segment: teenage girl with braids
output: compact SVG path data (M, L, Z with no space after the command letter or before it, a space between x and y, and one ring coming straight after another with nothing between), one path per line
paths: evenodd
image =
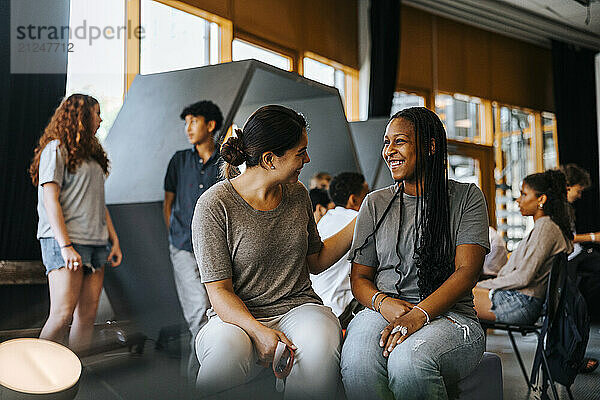
M506 323L531 324L537 320L542 310L542 306L545 299L547 281L552 264L552 257L561 252L570 253L573 249L572 243L573 235L571 229L567 198L566 180L564 174L556 169L530 175L523 180L520 196L517 200L522 216L533 216L534 228L519 243L517 248L495 278L479 282L474 290L476 311L481 319Z
M342 377L348 399L443 399L448 397L447 385L451 387L475 368L482 356L485 344L484 335L473 308L471 291L481 272L485 254L489 250L487 210L483 194L475 185L447 180L447 154L445 129L436 114L422 107L401 110L391 118L385 130L382 154L397 184L368 194L359 212L350 256L352 262L351 285L354 297L366 307L350 323L342 352Z
M122 257L118 238L104 201L104 181L108 171L109 160L95 134L101 123L100 108L97 100L90 96L81 94L73 94L63 101L55 112L39 141L29 171L34 185L38 186L38 207L39 220L37 236L40 241L43 261L48 278L50 297L50 313L39 337L62 343L70 325L69 346L76 350L84 350L90 345L97 308L102 288L105 265L119 266Z

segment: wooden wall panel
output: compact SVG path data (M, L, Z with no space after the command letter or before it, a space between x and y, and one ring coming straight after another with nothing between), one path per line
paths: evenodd
M184 2L232 21L235 31L242 32L248 37L254 37L277 46L295 51L301 56L306 50L349 67L358 69L358 0L192 0L180 0Z
M305 42L304 49L315 53L353 68L359 69L358 54L358 5L356 0L333 0L329 1L317 0L303 0L303 22Z
M436 18L438 52L437 50L438 73L438 91L457 92L489 99L492 93L491 86L491 33L483 30L442 18Z
M402 5L400 56L397 79L397 90L420 88L430 92L438 90L446 92L467 94L511 105L545 111L554 111L551 51L544 48L451 20L435 16L424 11ZM433 64L432 54L436 54L436 65ZM437 71L436 79L432 76Z
M433 74L432 55L432 15L428 13L410 7L402 6L401 15L400 58L398 65L397 84L398 88L416 88L431 89L433 85L432 78Z
M232 19L232 0L180 0L185 3L186 3L203 10L227 19Z
M505 103L545 111L554 111L551 52L546 49L499 35L492 35L492 98Z
M233 13L233 17L234 31L239 29L246 32L264 39L278 45L292 49L300 49L303 42L301 17L302 19L302 4L300 0L289 0L285 1L271 0L234 0Z

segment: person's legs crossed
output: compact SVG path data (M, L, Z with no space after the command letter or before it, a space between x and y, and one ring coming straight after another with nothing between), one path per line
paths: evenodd
M389 379L389 386L395 397L408 400L413 399L444 399L448 398L447 386L453 389L457 382L470 374L478 364L485 348L485 338L481 327L477 321L450 312L451 319L444 317L438 318L411 335L393 350L388 359L387 368Z
M195 343L196 353L200 366L196 380L196 386L202 396L207 396L221 392L250 381L261 371L262 367L256 364L257 358L251 339L244 330L235 325L223 322L218 316L213 316L197 335Z
M278 323L272 328L281 330L294 344L297 348L293 367L290 374L286 380L285 399L334 399L340 382L339 364L340 360L341 329L337 317L332 313L330 308L316 304L304 304L293 309L281 317Z
M380 332L389 324L380 314L370 309L364 309L355 316L348 326L341 356L341 372L347 398L351 400L368 399L380 399L393 400L393 395L388 386L387 360L383 355L383 349L379 346Z

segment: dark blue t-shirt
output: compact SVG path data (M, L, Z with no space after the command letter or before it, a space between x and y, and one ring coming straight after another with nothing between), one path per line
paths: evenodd
M172 245L179 249L192 252L191 233L191 225L194 209L198 199L207 189L220 180L220 169L221 159L217 148L205 164L194 147L192 149L178 151L174 154L169 163L164 182L164 191L176 193L170 216L169 240Z

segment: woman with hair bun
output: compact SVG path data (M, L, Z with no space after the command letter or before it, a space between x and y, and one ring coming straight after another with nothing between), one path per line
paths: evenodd
M295 352L295 360L285 386L285 397L303 399L334 398L338 387L341 334L338 320L312 289L308 273L321 273L343 256L350 246L355 221L332 237L322 242L317 231L307 190L298 180L302 167L310 161L307 151L308 140L305 117L290 109L276 104L259 108L248 119L243 130L239 130L222 145L221 154L226 163L224 172L226 179L207 190L197 201L192 224L192 241L197 262L212 305L208 322L196 336L196 352L200 365L196 385L203 395L215 394L248 382L272 362L278 343L282 342Z
M561 252L573 252L572 235L567 198L566 180L563 173L557 170L547 170L546 172L529 175L523 180L520 196L517 200L522 216L533 216L534 228L519 243L517 248L495 278L479 282L474 290L475 307L480 319L506 323L523 324L533 324L539 318L545 298L547 281L552 264L552 257Z
M117 235L104 201L104 181L108 173L109 162L100 142L95 135L102 121L98 101L91 96L80 94L73 94L63 101L55 112L39 141L29 170L33 184L38 187L38 207L39 220L37 236L40 241L43 261L48 277L50 296L50 313L39 337L62 343L71 323L68 345L76 351L88 349L92 339L93 327L103 283L104 268L107 264L115 267L120 264L122 256Z

